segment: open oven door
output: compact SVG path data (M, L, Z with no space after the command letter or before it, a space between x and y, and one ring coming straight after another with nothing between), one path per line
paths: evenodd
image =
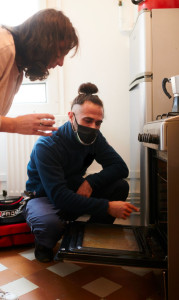
M55 260L69 260L81 262L96 263L131 266L157 268L167 269L167 244L166 239L155 226L146 227L142 226L132 226L113 224L109 225L101 224L94 224L86 222L75 221L68 224L67 229L63 237L59 250L56 255Z

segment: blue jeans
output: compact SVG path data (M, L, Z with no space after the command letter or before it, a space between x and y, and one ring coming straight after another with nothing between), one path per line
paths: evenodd
M53 248L56 244L63 234L66 226L66 221L59 217L60 210L55 208L55 207L50 201L47 197L43 197L39 198L34 198L28 201L25 209L24 210L24 214L26 221L30 227L35 237L36 242L48 248ZM106 188L103 188L102 191L97 191L92 193L92 197L109 199L107 200L111 201L124 200L127 198L129 189L128 183L124 180L118 180ZM107 214L104 218L99 218L91 216L88 222L109 224L113 223L115 218ZM74 219L78 218L74 215Z

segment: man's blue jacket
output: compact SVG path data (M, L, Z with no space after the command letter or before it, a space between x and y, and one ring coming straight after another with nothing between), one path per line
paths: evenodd
M35 197L48 197L55 207L60 209L60 211L68 215L72 214L77 216L85 214L103 216L107 214L108 204L108 199L89 197L89 198L75 193L84 180L87 180L94 191L99 191L106 187L118 179L126 178L128 175L128 169L125 163L118 153L110 146L100 131L94 144L88 146L80 144L75 135L70 122L66 122L63 126L59 127L58 131L54 132L51 137L40 137L35 144L31 154L30 160L27 167L28 179L26 185L26 190L34 193ZM88 175L84 178L87 169L92 163L94 159L102 166L102 170L98 173Z

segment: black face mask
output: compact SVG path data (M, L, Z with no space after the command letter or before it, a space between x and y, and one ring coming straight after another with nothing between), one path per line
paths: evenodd
M99 129L96 129L85 126L78 124L77 120L76 119L75 115L74 115L77 126L77 130L74 130L76 135L77 140L82 144L85 145L90 145L94 143L96 139L99 132Z

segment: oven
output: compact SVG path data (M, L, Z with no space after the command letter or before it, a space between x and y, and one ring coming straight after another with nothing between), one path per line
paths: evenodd
M174 300L179 298L178 290L177 290L179 263L179 244L178 240L179 234L179 167L179 117L176 116L147 123L143 128L143 132L139 134L139 141L143 145L141 153L145 152L146 162L145 170L147 170L147 190L149 202L149 224L146 226L134 226L115 224L111 225L99 224L95 224L79 221L70 222L63 237L59 250L56 256L56 260L68 260L84 262L143 267L158 268L162 269L165 275L166 284L165 288L166 292L166 299Z
M150 206L149 215L149 223L156 223L161 233L167 238L167 277L168 275L167 284L167 290L168 299L174 300L175 299L179 299L178 281L179 263L179 243L178 239L179 235L179 219L178 215L179 207L179 117L177 112L175 117L171 112L169 115L162 115L161 119L147 124L144 127L143 133L139 135L139 141L142 142L147 152L148 157L147 162L149 188L149 192L148 194Z

